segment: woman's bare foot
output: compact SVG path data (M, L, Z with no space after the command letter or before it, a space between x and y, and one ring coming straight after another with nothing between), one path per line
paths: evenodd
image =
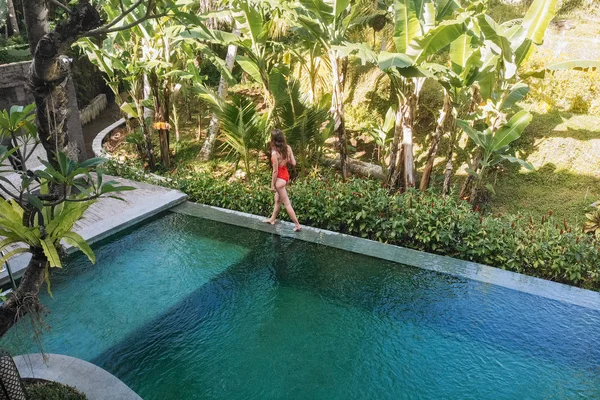
M295 227L294 227L293 231L296 232L297 232L301 231L302 227L299 225Z
M267 223L273 225L275 224L276 220L267 219L262 221L265 223Z

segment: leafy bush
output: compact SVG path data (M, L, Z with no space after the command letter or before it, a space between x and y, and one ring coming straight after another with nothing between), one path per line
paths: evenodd
M0 47L0 64L6 64L31 60L31 55L29 51L28 45L14 45L6 47Z
M25 381L25 387L30 399L35 400L86 400L87 397L72 387L55 382L43 381L29 382Z
M290 194L295 210L303 224L415 249L481 263L521 273L592 289L600 290L600 242L592 236L574 230L564 221L555 220L551 211L538 222L525 215L483 215L473 210L469 204L452 196L444 198L433 192L410 191L402 195L392 194L377 181L355 177L343 183L337 176L312 172L307 178L295 180L290 187ZM272 209L272 196L268 186L271 175L266 171L246 181L229 181L206 174L181 175L166 184L186 192L192 201L254 214L269 215ZM111 172L139 178L140 174L133 169L111 162Z

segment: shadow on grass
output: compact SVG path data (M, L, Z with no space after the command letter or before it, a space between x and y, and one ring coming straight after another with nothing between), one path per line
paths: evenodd
M549 163L532 172L510 173L498 176L495 186L496 194L491 197L489 205L494 212L527 213L540 217L552 210L554 215L558 218L565 218L568 223L578 227L584 222L585 218L584 214L588 211L591 203L600 199L600 177L573 173L565 170L557 170L554 164Z

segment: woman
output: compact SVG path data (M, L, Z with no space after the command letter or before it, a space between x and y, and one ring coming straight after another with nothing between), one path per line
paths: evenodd
M288 214L295 225L294 232L302 230L294 211L287 193L286 186L290 178L287 167L288 163L295 167L296 163L291 147L287 145L285 137L281 130L276 129L272 131L270 144L271 152L271 159L273 168L271 184L271 191L274 192L274 208L273 213L270 219L264 221L274 225L282 203L285 207Z

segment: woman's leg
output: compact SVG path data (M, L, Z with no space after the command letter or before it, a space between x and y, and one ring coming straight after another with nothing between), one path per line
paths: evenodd
M271 218L264 221L264 222L272 224L272 225L275 224L276 218L280 210L281 204L279 192L276 190L274 194L274 209Z
M292 207L291 202L287 193L286 186L287 182L279 178L276 183L276 188L279 195L280 200L284 205L288 214L295 225L294 231L299 231L301 228L296 215Z

